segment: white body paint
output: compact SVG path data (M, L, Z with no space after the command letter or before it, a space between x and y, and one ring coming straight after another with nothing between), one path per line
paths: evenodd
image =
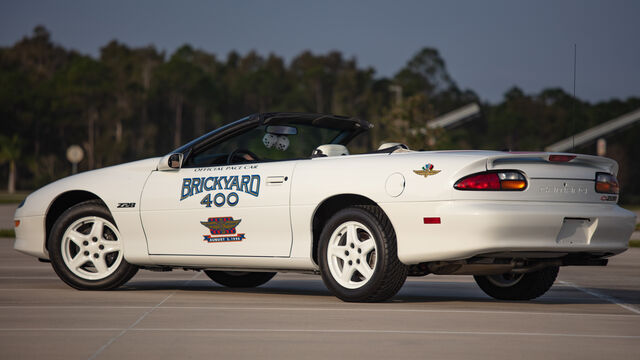
M615 201L603 201L594 188L595 172L617 173L617 164L609 159L583 155L568 163L551 163L544 160L549 154L516 154L482 151L444 151L354 155L204 168L184 168L177 171L158 171L159 157L83 173L59 180L32 193L14 215L21 225L16 228L15 250L47 260L45 219L50 206L60 194L76 190L92 193L106 204L112 214L121 235L125 259L130 263L145 266L170 266L229 269L318 270L312 255L313 244L312 222L319 205L333 196L352 194L365 197L379 205L389 218L396 233L399 259L406 264L463 259L482 254L505 251L539 251L561 253L586 252L617 254L627 249L629 238L635 226L635 215L617 206ZM483 191L457 191L452 185L465 175L493 169L521 170L529 182L526 190L515 192ZM180 200L184 178L260 175L258 197L236 188L200 192ZM239 221L236 234L245 234L241 242L209 242L204 239L211 231L201 223L216 217L231 217ZM223 194L226 200L231 192L238 194L237 205L206 206L200 203L206 195ZM427 163L434 164L439 173L426 177L413 173ZM423 217L440 217L441 224L423 224ZM565 222L565 218L590 219L585 223ZM134 207L117 208L119 203L135 203Z

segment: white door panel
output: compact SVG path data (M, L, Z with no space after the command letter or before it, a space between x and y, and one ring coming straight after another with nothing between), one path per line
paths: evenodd
M182 169L178 171L156 171L150 177L143 192L141 203L141 217L148 241L149 253L153 255L213 255L236 256L289 256L291 245L291 231L289 211L290 185L295 161Z

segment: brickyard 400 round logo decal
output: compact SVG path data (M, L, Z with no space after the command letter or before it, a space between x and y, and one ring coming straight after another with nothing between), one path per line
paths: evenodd
M241 221L241 219L233 219L233 217L213 217L215 218L210 218L206 221L201 221L201 224L209 229L211 235L204 235L204 241L211 243L232 242L239 242L245 239L245 233L236 233L236 228Z

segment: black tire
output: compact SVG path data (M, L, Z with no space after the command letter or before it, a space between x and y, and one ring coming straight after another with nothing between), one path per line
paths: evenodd
M52 266L57 275L67 284L74 288L81 290L104 290L116 288L124 284L136 274L138 267L130 264L124 259L121 239L117 239L117 233L111 230L111 226L117 231L114 220L108 210L101 201L93 200L80 203L66 210L56 221L49 236L48 249ZM80 220L89 217L94 217L110 223L100 228L101 238L94 240L87 238L87 243L94 247L84 249L94 251L93 255L88 251L90 256L85 264L93 264L92 256L98 254L97 261L103 260L107 267L106 276L100 279L99 267L95 267L97 278L92 278L91 273L83 268L79 269L86 275L74 273L65 262L66 255L72 251L71 247L75 246L79 248L75 256L86 254L79 246L73 245L64 239L65 232ZM104 249L104 245L97 245L116 240L120 245L119 250L110 252ZM90 270L91 265L84 265ZM63 250L65 243L67 248ZM88 222L86 227L92 223ZM68 252L63 254L64 250Z
M407 276L407 267L398 260L397 253L396 235L389 220L378 206L360 205L341 210L331 217L324 226L320 238L318 260L323 281L329 290L337 297L346 302L377 302L384 301L394 296L404 284ZM374 239L376 247L367 257L357 258L357 265L367 261L368 270L372 270L368 278L357 270L346 282L352 282L355 277L357 288L350 288L340 284L336 274L332 273L331 268L336 269L342 262L342 270L346 269L346 263L351 260L338 260L330 265L328 251L332 235L340 228L351 222L362 224L371 232L370 237L366 230L358 229L356 232L359 244L364 244L359 237L364 236L365 240ZM362 254L359 245L352 247L348 243L348 235L339 233L334 239L338 244L345 240L345 246L349 246L355 251L352 256L358 257ZM376 265L371 269L371 262Z
M218 271L206 270L205 273L210 279L221 285L232 288L247 288L256 287L264 284L273 278L278 273L274 272L246 272L224 271Z
M496 299L505 300L531 300L543 295L551 288L558 274L559 270L559 266L551 266L538 271L523 274L516 277L515 274L511 273L501 275L481 276L474 276L475 281L486 294Z

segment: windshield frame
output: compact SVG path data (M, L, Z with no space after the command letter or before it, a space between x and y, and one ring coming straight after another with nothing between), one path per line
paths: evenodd
M298 124L322 128L341 130L329 143L336 144L346 145L354 138L362 133L367 131L373 127L369 122L355 118L341 116L321 114L303 113L265 113L250 115L220 127L201 136L174 150L170 153L183 153L183 164L187 164L192 153L198 153L229 139L242 134L262 125L290 125L294 126Z

